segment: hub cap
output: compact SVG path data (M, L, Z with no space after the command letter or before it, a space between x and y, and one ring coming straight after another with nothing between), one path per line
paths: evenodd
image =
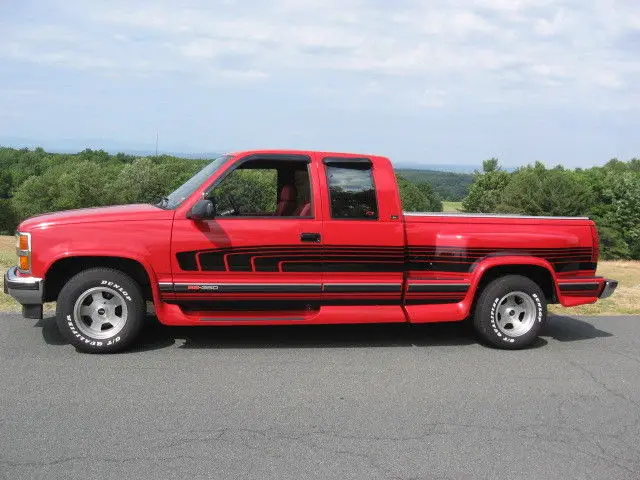
M530 331L535 322L537 310L535 302L529 294L522 292L510 292L499 300L495 315L495 322L500 332L511 337L518 337L523 335Z
M81 294L77 300L74 307L74 319L79 330L84 334L90 337L98 339L104 339L109 338L119 333L126 323L127 317L127 307L124 299L120 293L108 287L94 287Z

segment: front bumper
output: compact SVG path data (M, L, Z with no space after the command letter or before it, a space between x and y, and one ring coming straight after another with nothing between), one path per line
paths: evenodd
M44 293L44 283L42 279L28 276L24 277L17 274L17 267L12 267L4 274L4 293L9 294L23 306L23 315L27 318L42 318L42 308Z
M605 280L603 289L599 296L600 299L608 298L609 297L613 294L616 289L618 285L618 281L614 280Z

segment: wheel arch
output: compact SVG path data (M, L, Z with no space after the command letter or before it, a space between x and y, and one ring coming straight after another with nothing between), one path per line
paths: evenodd
M121 271L129 276L139 284L146 301L152 301L156 295L155 289L155 276L152 270L139 259L127 256L95 255L77 255L60 257L52 262L47 269L44 278L44 302L55 301L65 283L71 278L82 271L93 268L110 268Z
M470 292L471 296L473 300L472 307L473 308L480 294L485 287L495 279L508 275L517 275L526 277L538 284L544 294L548 304L557 303L559 298L559 292L553 268L548 261L535 257L499 257L482 262L474 271Z

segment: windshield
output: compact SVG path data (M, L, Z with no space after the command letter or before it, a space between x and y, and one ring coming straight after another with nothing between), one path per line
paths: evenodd
M231 158L231 155L226 155L219 157L203 168L197 173L174 191L160 201L157 205L162 208L169 209L174 209L179 205L195 191L215 172L229 159Z

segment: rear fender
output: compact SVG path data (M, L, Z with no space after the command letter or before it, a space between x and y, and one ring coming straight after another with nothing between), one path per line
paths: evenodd
M468 314L471 313L475 299L476 299L483 279L492 269L500 267L508 267L529 266L539 267L544 269L548 272L552 282L552 290L555 294L555 298L560 299L560 293L553 267L547 260L536 257L511 255L487 258L478 263L473 272L470 281L470 287L467 296L464 301ZM519 273L516 271L510 273L515 274ZM522 274L526 277L526 272Z

